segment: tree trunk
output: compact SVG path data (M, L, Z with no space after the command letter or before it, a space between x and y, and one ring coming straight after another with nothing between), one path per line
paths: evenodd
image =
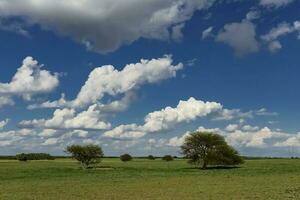
M207 162L208 161L204 160L203 161L202 169L206 169L207 167Z

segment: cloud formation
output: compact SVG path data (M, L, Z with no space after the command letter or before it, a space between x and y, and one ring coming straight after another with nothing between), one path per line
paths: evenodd
M51 92L53 90L59 85L58 74L56 73L52 74L51 72L42 69L43 65L39 65L38 62L31 57L26 57L23 61L22 65L17 71L9 83L0 83L0 96L1 94L0 102L0 106L8 105L12 105L14 102L12 98L14 96L20 96L26 100L30 100L34 95L39 94Z
M8 124L9 120L10 119L6 119L1 121L0 122L0 129L2 129Z
M198 118L204 117L210 114L218 111L222 109L222 105L218 103L214 102L204 102L200 100L196 100L196 99L192 97L185 101L179 101L178 105L175 108L171 107L167 107L158 111L155 111L148 114L146 116L144 119L144 124L142 125L133 124L125 125L121 125L111 130L104 133L104 137L123 138L138 138L143 136L148 133L152 133L159 132L172 129L178 124L183 122L187 122L193 121Z
M87 110L77 113L74 109L70 109L66 108L62 109L56 109L53 114L53 117L49 119L41 119L27 120L21 121L19 125L23 127L30 128L56 129L77 129L90 130L88 129L97 130L101 130L110 128L110 124L105 122L101 120L101 115L100 111L97 107L97 104L90 106Z
M82 108L97 103L97 104L101 103L101 100L105 95L112 96L116 96L122 94L126 95L120 100L112 102L106 105L105 104L101 104L102 110L118 110L127 107L134 95L132 92L145 84L152 84L157 83L163 80L175 77L177 71L183 68L183 64L172 65L173 61L171 56L166 56L161 58L148 60L144 59L137 63L127 65L120 71L111 65L107 65L95 68L90 74L84 85L83 85L75 99L70 101L65 100L64 94L59 100L51 102L50 101L37 105L28 106L30 108L59 108L63 107L78 108Z
M275 27L270 30L267 34L261 36L261 38L264 42L268 44L268 47L269 51L274 53L275 52L279 51L282 47L281 42L280 44L279 38L295 32L298 32L298 39L300 39L300 21L294 21L294 23L292 24L285 22L283 22L279 24Z
M179 33L184 23L192 17L195 11L205 9L211 6L215 0L142 0L100 0L102 1L94 0L75 1L67 0L53 0L49 1L33 0L0 0L0 16L6 18L21 17L27 26L37 24L46 30L50 30L60 35L68 36L80 43L85 45L88 49L102 53L112 52L125 44L129 44L140 38L144 38L166 40Z
M293 2L295 0L260 0L260 5L273 8L277 8L288 5L289 4Z
M256 39L256 27L251 21L247 20L242 20L241 22L237 22L228 24L225 24L223 30L221 30L218 34L215 39L217 42L221 42L226 44L230 46L234 49L236 55L241 56L252 53L258 52L259 50L259 43Z

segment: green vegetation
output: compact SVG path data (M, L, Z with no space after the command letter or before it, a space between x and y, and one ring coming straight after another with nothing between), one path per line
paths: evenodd
M104 155L102 150L100 146L91 144L89 145L74 145L68 146L66 150L67 152L67 153L71 154L72 158L73 158L80 162L82 168L85 169L89 168L93 165L100 163L101 160L100 160Z
M162 160L169 162L169 161L173 161L173 157L170 155L166 155L162 157Z
M153 155L149 155L147 158L150 160L155 160L155 157Z
M124 162L127 162L132 160L133 159L131 155L127 154L124 154L120 156L120 160Z
M186 157L190 159L189 163L197 165L202 163L202 169L206 169L208 165L220 165L224 166L229 165L237 165L243 163L243 159L235 149L227 144L224 137L220 135L215 133L205 132L195 132L186 137L183 145L181 146L182 152Z
M55 158L49 154L45 153L30 153L24 154L26 153L20 153L22 154L18 154L15 156L15 160L16 159L20 161L35 160L54 160Z
M117 200L121 199L138 200L142 199L149 200L168 200L229 199L274 199L279 200L300 199L300 159L272 159L248 160L238 168L200 170L187 164L187 160L181 159L176 159L172 162L167 163L159 159L153 160L136 158L130 162L124 163L118 158L103 158L101 164L96 168L82 171L77 161L70 159L56 159L52 161L32 161L22 162L11 160L0 160L0 200L30 200L34 199L53 200L63 199L66 200L86 200L90 199L105 200Z

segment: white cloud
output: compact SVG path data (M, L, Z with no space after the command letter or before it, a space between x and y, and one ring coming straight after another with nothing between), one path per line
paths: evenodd
M7 105L14 105L14 103L13 99L9 96L0 96L0 108Z
M260 148L265 148L269 146L271 146L266 143L266 140L277 139L285 138L289 136L290 134L274 131L267 127L257 130L257 128L252 128L246 127L246 131L244 126L243 128L244 130L235 130L234 132L226 133L225 132L225 137L228 142L232 145L239 147Z
M294 136L289 137L289 138L284 141L278 142L273 145L276 147L300 147L300 133L299 133Z
M161 110L150 113L145 117L145 122L144 126L148 131L153 132L170 129L172 127L176 124L183 122L189 122L194 120L200 117L204 117L211 113L218 111L222 109L222 105L218 103L214 102L204 102L200 100L196 100L196 99L192 97L185 101L180 101L176 108L168 107Z
M155 111L150 113L145 117L144 121L144 125L138 125L134 124L126 125L121 125L111 130L104 133L104 137L115 137L119 138L128 137L128 138L133 137L141 137L148 133L160 132L164 130L168 130L174 128L178 124L184 122L189 122L194 120L198 118L204 117L211 113L216 112L222 109L222 105L218 103L214 102L204 102L200 100L196 100L196 99L192 97L185 101L179 101L178 105L174 108L170 107L167 107L159 111Z
M226 131L231 132L232 132L238 129L239 125L235 124L229 124L225 129Z
M270 42L268 46L269 51L273 53L278 52L282 47L281 43L279 41L275 40L275 41Z
M259 51L259 44L257 40L256 39L256 28L254 24L250 21L246 20L242 20L242 22L238 23L237 22L229 24L224 25L224 29L218 33L216 37L216 41L218 42L222 42L230 46L234 49L236 55L241 56L247 54L253 53Z
M143 127L135 124L130 124L126 125L122 125L118 126L111 130L107 131L103 134L105 136L103 137L121 138L138 138L143 137L146 133Z
M222 131L218 128L206 128L202 126L201 126L197 128L196 131L203 132L208 132L219 133Z
M268 44L268 47L269 51L274 53L275 52L279 51L282 47L281 42L280 44L279 38L295 32L298 32L300 36L300 21L296 21L292 24L285 22L283 22L279 24L275 27L270 30L267 34L261 36L261 38L264 42Z
M41 145L47 146L54 145L55 145L59 143L59 138L49 138L45 140Z
M212 34L213 27L211 27L213 26L209 27L202 32L202 39L205 39L213 35Z
M43 137L50 137L54 136L57 132L56 130L50 129L45 129L41 131L38 135L38 136Z
M270 30L269 33L262 36L261 37L263 40L268 42L271 41L276 40L278 37L283 36L290 33L294 31L293 27L288 23L284 22L282 23L281 23L275 27Z
M249 21L250 21L260 18L260 12L257 10L253 10L249 11L246 15L246 19Z
M183 145L184 142L187 136L188 137L190 134L190 132L186 132L185 134L180 137L177 136L169 139L168 144L169 146L178 147L182 145Z
M253 112L255 113L253 114L260 116L278 116L278 113L276 112L269 112L266 108L262 108Z
M244 125L242 128L243 131L256 131L260 128L258 126Z
M289 4L293 2L295 0L260 0L260 5L269 7L273 7L277 8L288 5Z
M220 114L213 119L216 120L228 120L239 119L241 123L243 123L245 118L252 118L255 116L278 116L278 113L274 112L270 112L265 108L261 108L263 109L256 110L252 110L245 112L243 112L239 109L223 109L218 113Z
M19 145L22 140L30 136L33 136L37 133L33 130L27 129L20 129L18 130L13 130L4 132L0 132L0 147L8 146Z
M178 25L177 25L172 28L172 36L173 40L177 41L181 41L183 37L182 29L184 28L185 24L183 23Z
M222 109L219 113L219 115L213 119L216 120L230 120L238 118L242 119L245 118L253 118L253 113L252 111L244 112L243 112L239 109Z
M188 137L191 133L192 132L187 132L181 136L176 136L169 139L167 143L168 146L176 147L180 147L184 142L187 136ZM202 126L198 127L195 131L196 132L206 132L215 133L219 133L222 131L218 128L206 128Z
M122 100L114 102L106 106L107 109L120 109L114 107L126 107L130 98L127 98L132 95L132 93L126 96L126 93L130 92L138 88L142 85L147 83L150 84L156 83L176 76L177 71L183 68L183 64L172 65L173 60L172 60L171 56L166 56L162 58L147 60L143 59L138 63L126 65L120 72L111 65L107 65L95 68L91 73L75 99L71 101L66 101L63 95L58 101L50 102L46 102L40 105L34 105L28 108L45 107L71 107L75 108L88 106L99 102L105 95L114 96L125 93L126 98Z
M0 105L12 105L13 103L12 96L22 96L25 100L30 100L32 96L37 94L49 92L53 90L58 86L59 82L58 78L58 74L52 74L48 71L42 69L43 65L39 65L38 62L31 57L26 57L23 61L22 65L17 71L10 83L0 83L0 95L3 95L0 99Z
M98 109L96 104L90 106L87 110L77 113L74 109L70 109L66 108L62 109L56 109L51 119L36 119L28 121L21 121L19 126L35 128L58 129L84 129L82 130L88 129L101 130L110 128L110 124L105 122L101 120L101 115L99 109Z
M88 49L103 53L114 51L124 44L129 44L140 38L161 39L166 39L170 38L171 33L170 29L184 23L191 18L195 11L204 9L210 7L215 0L142 0L117 0L113 1L109 0L87 0L81 1L59 0L46 1L26 0L21 1L17 0L0 0L0 15L5 18L21 17L25 22L27 26L38 24L44 29L53 31L57 34L72 37L74 40L87 46Z
M2 129L8 124L9 120L10 119L6 119L1 121L0 122L0 129Z

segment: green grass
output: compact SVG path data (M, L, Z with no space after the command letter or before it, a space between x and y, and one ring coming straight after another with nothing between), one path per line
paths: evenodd
M223 200L230 199L273 199L281 199L285 200L292 199L300 199L300 159L281 159L249 160L239 168L202 170L196 169L187 164L185 160L176 160L168 163L157 159L153 161L144 159L135 159L131 162L123 163L117 159L103 159L100 168L89 170L81 170L77 162L67 159L59 159L52 161L39 161L21 162L9 160L4 160L0 161L0 200L10 199L15 200L34 200L38 199L45 200L82 200L86 199L121 200L160 200L219 199Z

